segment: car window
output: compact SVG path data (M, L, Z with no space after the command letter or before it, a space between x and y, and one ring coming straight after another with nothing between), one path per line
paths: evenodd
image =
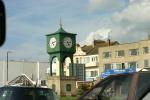
M104 89L100 97L102 100L126 100L128 95L128 91L130 87L131 81L131 77L129 76L119 76L121 77L116 77L112 82L108 84L106 88Z
M133 75L121 75L123 76L112 77L107 79L99 84L95 87L89 92L82 97L81 100L98 100L96 99L105 100L126 100L128 96L128 92L130 87L132 76Z
M2 88L4 89L0 89L0 100L56 100L57 98L56 99L56 95L52 90L46 89L40 89L36 88L38 89L34 88L36 89L32 88L31 89L29 88Z
M136 100L138 100L142 97L140 96L143 96L145 92L149 89L150 83L150 73L148 72L146 73L140 73L138 83L136 96Z
M83 97L82 99L89 100L91 100L92 98L92 100L97 98L97 97L101 91L103 87L104 88L108 83L109 85L109 82L111 82L113 78L111 79L107 79L101 83L99 84L95 87L89 92L84 96Z
M84 97L84 99L96 99L96 98L100 92L102 88L103 87L98 87L96 88L95 88Z

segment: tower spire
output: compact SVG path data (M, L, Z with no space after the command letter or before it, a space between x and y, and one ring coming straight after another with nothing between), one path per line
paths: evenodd
M60 16L60 28L62 28L62 20Z

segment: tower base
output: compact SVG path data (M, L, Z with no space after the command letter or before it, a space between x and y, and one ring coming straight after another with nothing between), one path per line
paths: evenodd
M54 90L57 94L57 95L64 96L72 95L76 95L76 77L68 76L60 76L62 77L58 76L49 76L48 79L48 87Z

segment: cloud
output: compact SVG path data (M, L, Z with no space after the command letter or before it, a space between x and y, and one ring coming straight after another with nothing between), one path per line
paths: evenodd
M86 0L43 0L39 0L37 3L37 0L14 0L14 2L10 2L9 0L5 0L6 4L7 16L7 40L5 44L1 49L6 51L12 49L18 52L10 54L17 59L21 58L34 59L39 58L47 60L46 57L48 56L46 52L46 38L44 35L48 33L54 32L57 30L60 16L63 18L64 29L69 32L73 32L78 34L77 37L77 41L82 41L82 43L87 43L91 45L93 38L98 39L106 39L109 32L111 37L115 40L122 41L132 41L140 39L146 37L146 33L150 32L150 18L149 14L150 10L149 9L150 5L149 4L150 0ZM87 37L85 41L85 36ZM86 34L89 33L89 36ZM89 15L89 11L91 11L90 13Z
M126 8L121 11L119 11L113 14L112 17L112 22L116 25L112 26L112 31L113 37L125 42L126 41L130 42L137 41L142 39L146 39L146 38L148 34L149 33L150 33L150 2L149 0L130 0L130 2L127 8ZM122 35L119 35L120 34Z
M121 12L118 12L114 14L114 16L115 20L119 22L123 22L125 21L130 24L140 24L145 23L143 24L148 23L150 22L150 12L149 14L150 10L150 1L146 0L142 0L141 2L141 0L138 2L136 2L128 6L129 7L125 9Z
M124 7L126 4L125 0L89 0L89 8L92 12L93 11L97 10L105 12L106 11L110 11L117 10Z
M129 0L130 3L137 1L138 0Z
M147 39L148 33L150 33L150 1L148 0L129 0L128 4L129 5L124 8L120 10L120 9L117 10L113 12L113 13L108 16L111 16L106 18L109 19L107 23L100 21L102 22L98 22L98 20L96 25L98 25L100 30L102 26L104 29L108 29L112 31L108 32L110 33L110 37L112 40L116 40L122 43L127 42L133 42L145 39ZM91 4L96 8L93 9L101 9L102 6L106 7L109 5L105 5L105 3L107 4L112 2L114 0L110 0L110 2L109 2L106 0L105 1L101 0L91 0ZM94 34L100 31L95 31L97 32L91 32L84 43L86 43L91 44L93 39ZM103 39L102 38L101 36L95 36L98 37L99 39ZM106 9L110 8L109 6L108 8ZM94 26L96 27L98 26ZM112 4L113 6L113 3Z
M98 31L92 32L86 37L85 41L82 41L83 44L89 45L93 43L93 40L106 40L108 38L108 34L109 34L111 30L109 29L102 28L100 29L96 30Z

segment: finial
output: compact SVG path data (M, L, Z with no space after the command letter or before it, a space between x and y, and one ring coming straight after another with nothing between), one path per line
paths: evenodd
M60 28L62 28L62 21L60 16Z

